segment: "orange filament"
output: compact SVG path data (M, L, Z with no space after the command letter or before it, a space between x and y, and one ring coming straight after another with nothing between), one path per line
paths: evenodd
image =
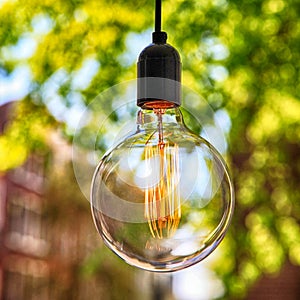
M151 160L155 159L156 163L155 168L158 168L159 173L157 177L157 182L153 183L153 179L145 191L145 216L148 221L150 231L153 237L160 239L170 237L174 234L179 225L181 214L179 182L179 163L178 146L176 145L171 146L167 143L160 143L154 146L150 145L146 145L145 152L145 160L150 169Z

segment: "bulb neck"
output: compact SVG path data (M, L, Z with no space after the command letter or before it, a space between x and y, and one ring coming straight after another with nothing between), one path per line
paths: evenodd
M145 127L146 128L156 127L158 123L162 123L163 126L170 127L182 127L184 126L182 114L179 108L177 107L172 107L170 108L153 108L155 109L141 108L139 111L137 115L137 123L140 127L141 128Z

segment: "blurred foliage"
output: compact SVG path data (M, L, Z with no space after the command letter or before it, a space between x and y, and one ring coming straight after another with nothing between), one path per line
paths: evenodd
M26 98L15 107L12 114L5 127L5 135L0 136L0 172L19 166L24 163L29 154L33 152L38 152L42 155L46 155L49 151L49 148L47 144L47 138L49 131L56 123L54 119L48 114L44 106L36 105L27 98Z
M249 287L264 274L278 273L286 260L300 266L300 192L299 188L300 168L300 70L300 7L297 0L223 0L197 1L165 0L164 5L163 29L168 32L169 42L180 51L183 63L183 83L206 97L213 109L225 108L231 118L232 126L230 131L228 156L235 182L237 205L234 219L229 233L222 245L222 255L213 265L227 287L225 298L244 297ZM29 65L32 75L31 88L28 97L18 104L17 116L0 139L0 167L2 171L22 163L31 149L42 145L48 127L58 126L66 130L66 119L55 114L52 106L61 107L61 115L72 114L72 107L81 104L83 109L101 91L119 82L135 77L135 65L131 61L125 62L120 58L127 50L129 33L142 33L152 27L153 1L83 1L2 1L0 5L0 68L7 77L20 65ZM11 54L11 50L26 37L35 40L35 51L26 57ZM86 61L92 61L96 67L90 81L83 84L75 80ZM113 102L103 103L102 109L110 111ZM53 114L57 121L49 118ZM53 97L58 101L51 104ZM72 131L65 130L70 136Z

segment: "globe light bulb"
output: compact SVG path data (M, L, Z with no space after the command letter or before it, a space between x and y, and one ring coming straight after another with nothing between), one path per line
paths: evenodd
M91 196L91 204L94 221L99 233L109 248L130 264L147 270L164 272L179 270L199 262L214 250L222 239L228 227L233 211L234 202L232 184L225 164L221 156L213 146L204 139L192 133L184 124L180 109L175 107L166 108L164 102L157 101L154 109L144 108L139 111L137 117L137 128L135 133L128 136L102 158L94 175Z
M136 129L120 141L102 157L94 174L91 190L91 208L94 222L99 233L108 247L128 263L145 270L161 272L177 271L198 263L210 254L219 245L227 230L234 210L234 195L233 186L224 160L215 148L205 139L195 134L186 127L180 110L181 98L181 64L178 52L166 42L167 36L165 32L153 32L153 43L144 49L138 59L138 81L137 104L140 108L137 114Z

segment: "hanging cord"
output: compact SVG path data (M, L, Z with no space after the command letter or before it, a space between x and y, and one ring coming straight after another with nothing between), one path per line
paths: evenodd
M162 0L156 0L155 3L155 30L152 34L152 37L153 43L158 44L165 44L167 40L167 36L166 32L162 32L161 29L161 22L162 16L161 18L162 12Z
M161 7L162 5L162 1L160 0L156 0L155 5L155 32L161 32L161 17L162 11Z

